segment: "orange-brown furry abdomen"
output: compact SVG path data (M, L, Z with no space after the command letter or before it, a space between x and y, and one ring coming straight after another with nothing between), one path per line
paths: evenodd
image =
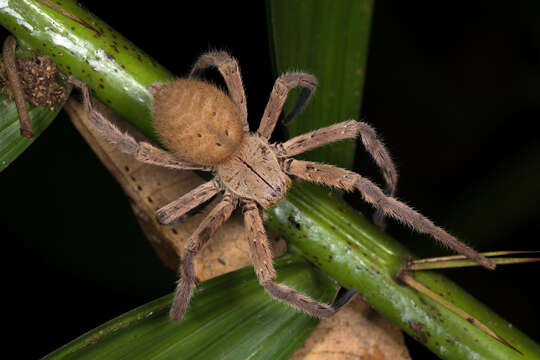
M153 84L150 90L153 97L153 108L154 124L163 144L180 158L197 164L210 165L222 163L235 153L243 140L244 132L238 109L227 94L214 85L204 81L193 79L178 79L172 82Z

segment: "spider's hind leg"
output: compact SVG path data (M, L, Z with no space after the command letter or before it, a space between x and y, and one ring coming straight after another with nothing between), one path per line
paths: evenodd
M171 319L175 321L180 321L184 315L193 293L193 290L197 282L196 265L194 261L195 256L204 246L222 224L229 219L233 210L236 206L237 200L230 194L226 193L221 201L202 222L193 234L192 234L185 247L179 270L179 278L174 299L171 307L170 314Z
M79 88L82 93L84 107L90 122L105 139L123 152L133 156L139 161L150 164L177 169L210 171L213 169L208 166L195 164L183 161L172 154L153 145L146 142L138 142L130 135L122 131L114 124L106 118L98 111L93 107L90 91L86 83L71 75L68 78L68 82Z
M270 249L258 207L255 202L250 201L243 206L245 224L248 234L248 238L250 254L255 270L257 276L262 286L275 298L288 303L293 306L309 314L322 318L327 318L333 315L336 311L329 305L318 302L305 295L299 293L293 289L281 284L275 282L276 277L276 273L272 263L272 258Z

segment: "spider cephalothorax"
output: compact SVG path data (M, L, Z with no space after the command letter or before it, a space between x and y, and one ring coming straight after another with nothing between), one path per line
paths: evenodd
M159 136L171 152L165 151L148 143L135 141L130 135L123 133L92 107L88 88L81 81L71 77L71 81L82 89L86 108L90 119L107 139L125 152L144 162L173 168L212 171L215 177L157 211L157 220L163 224L172 224L188 212L223 191L222 198L187 241L182 258L176 295L171 308L171 319L180 321L187 308L197 279L194 257L227 219L238 205L242 206L251 257L260 283L273 296L317 317L330 317L336 310L330 306L316 301L286 286L275 282L276 276L261 216L261 210L270 207L284 198L291 184L290 176L347 190L359 190L366 201L375 207L380 218L384 214L412 227L417 231L429 234L442 243L491 269L495 266L487 259L434 224L430 220L393 197L397 180L397 173L387 151L370 126L362 122L346 121L299 136L280 144L269 144L268 140L274 129L289 91L295 87L302 87L303 91L288 118L301 112L317 85L316 79L307 73L284 73L275 83L259 127L255 133L249 133L245 95L237 61L225 52L208 52L197 60L188 79L179 79L169 83L152 85L150 91L153 97L154 119ZM296 155L328 143L361 136L362 143L381 169L387 185L384 192L367 179L353 172L330 165L292 159ZM212 66L217 68L225 79L229 94L224 93L216 87L194 77L197 72Z

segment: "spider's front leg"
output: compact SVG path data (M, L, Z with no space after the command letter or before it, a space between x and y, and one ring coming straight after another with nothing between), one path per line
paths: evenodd
M201 250L216 231L224 222L228 220L237 204L237 198L226 192L222 200L210 213L202 222L189 239L185 247L179 270L179 279L174 300L171 307L170 316L173 321L180 321L184 315L187 308L197 281L196 266L194 260L195 255Z
M296 87L303 87L302 91L296 103L290 113L286 115L284 122L289 122L295 116L301 113L313 94L317 87L318 82L314 76L306 73L286 73L282 75L276 80L257 132L261 137L269 139L274 129L288 95L289 91Z
M69 76L68 81L81 90L83 97L83 101L84 107L90 121L104 138L111 143L116 146L123 152L131 155L141 162L177 169L210 171L212 167L194 164L180 160L174 155L145 142L138 142L130 135L122 131L95 109L91 101L90 90L86 84L74 76Z
M344 189L350 191L356 189L361 193L365 201L376 207L380 207L385 215L389 216L411 227L418 232L428 234L455 251L472 259L488 269L494 269L495 265L488 259L480 254L470 247L461 242L421 214L411 208L407 205L390 196L386 196L378 187L369 180L353 172L330 165L313 162L288 159L283 162L283 170L287 173L312 182L320 183Z
M275 282L276 276L276 272L272 263L272 257L268 241L257 204L253 201L249 201L244 205L243 209L245 225L247 230L250 254L251 259L254 265L255 271L261 285L274 297L282 301L287 302L293 306L309 314L322 318L327 318L333 315L336 310L329 305L318 302L305 295L299 293L293 289L281 284Z
M346 121L297 136L283 143L275 145L277 155L282 158L291 157L327 144L346 139L353 138L360 136L362 143L381 171L386 183L384 194L391 196L395 196L398 178L398 174L395 166L387 149L377 135L374 129L367 123L352 120ZM376 206L376 212L374 216L374 223L381 228L384 228L384 217L383 212L380 208Z

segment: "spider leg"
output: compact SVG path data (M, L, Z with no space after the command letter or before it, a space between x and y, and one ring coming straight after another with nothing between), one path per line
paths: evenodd
M379 206L385 214L411 227L418 232L428 234L453 250L474 260L483 266L489 269L494 269L495 265L489 260L461 242L418 212L394 198L386 195L374 184L369 180L353 172L330 165L292 159L288 159L283 162L283 170L287 173L312 182L320 183L344 189L350 191L356 189L361 193L365 201L376 207Z
M176 158L174 155L145 142L137 142L133 137L128 134L123 132L94 108L91 101L90 90L86 84L73 76L69 76L68 81L81 90L83 97L83 103L90 121L103 136L111 143L117 146L123 152L131 155L141 162L177 169L210 171L212 167L189 163Z
M349 138L355 138L360 135L363 144L368 153L370 154L381 171L386 183L384 193L390 196L394 196L396 191L398 176L396 168L386 148L383 143L378 137L374 129L366 123L352 120L343 122L307 133L293 138L283 143L275 145L276 151L279 157L291 157L324 145ZM384 228L384 215L382 210L378 206L374 216L374 221L380 228Z
M318 302L305 295L299 293L293 289L281 284L275 282L276 276L276 272L273 266L271 253L268 241L257 204L253 201L249 201L243 206L244 220L248 235L250 256L254 265L255 271L261 285L274 297L279 300L286 302L295 307L305 312L318 317L325 318L332 316L336 311L329 305Z
M163 225L168 225L174 223L179 218L197 206L211 198L219 192L222 188L215 179L201 185L182 196L176 200L168 204L157 210L156 217L159 223Z
M193 66L189 76L192 77L198 72L213 66L217 68L223 77L229 90L229 93L233 101L239 109L245 132L249 132L249 125L247 119L247 108L246 99L239 67L237 60L227 53L223 51L212 51L204 54L199 57Z
M289 122L295 116L301 113L316 89L318 83L314 76L306 73L301 73L294 72L283 74L276 80L262 118L259 128L257 132L260 136L268 139L271 135L274 129L286 99L290 90L296 87L303 87L302 91L296 103L290 113L286 115L284 122Z
M24 94L19 76L17 71L16 64L15 50L17 41L14 36L10 35L4 40L2 53L4 66L9 85L11 89L19 117L20 129L21 135L30 139L34 134L27 109L26 103L24 99Z
M221 201L202 222L189 239L185 247L179 270L179 278L174 299L170 311L170 316L173 321L180 321L184 315L193 293L193 289L197 283L196 267L194 260L195 255L199 252L222 224L228 220L238 201L231 194L226 193Z

